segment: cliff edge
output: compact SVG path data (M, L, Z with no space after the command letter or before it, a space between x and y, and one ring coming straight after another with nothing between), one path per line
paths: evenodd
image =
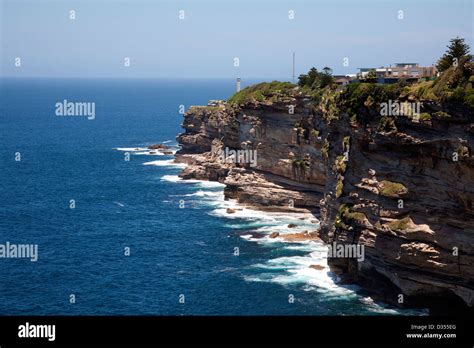
M181 147L176 160L190 164L180 175L184 178L216 180L226 184L225 195L242 203L268 210L311 211L321 222L320 236L327 244L364 245L365 254L363 261L347 257L330 257L328 265L345 282L356 282L387 302L401 306L456 307L474 307L474 130L473 63L466 61L449 69L438 79L411 85L379 85L371 83L355 83L342 88L331 86L316 92L287 83L275 82L251 86L234 95L229 101L206 107L191 107L184 117L184 133L177 137ZM251 151L257 154L254 161L238 161Z

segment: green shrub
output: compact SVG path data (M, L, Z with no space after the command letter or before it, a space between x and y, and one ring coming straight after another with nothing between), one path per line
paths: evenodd
M336 184L336 198L338 198L342 195L343 189L343 180L341 176L340 175Z
M316 129L312 129L310 133L312 137L317 138L319 136L320 132Z
M415 96L419 99L426 99L438 102L455 102L462 103L469 107L474 108L474 101L472 96L474 92L472 87L473 77L472 71L474 70L473 63L469 61L467 57L463 57L459 62L457 66L451 66L444 71L439 77L432 81L422 82L409 87L408 90L408 94Z
M310 161L307 159L293 159L292 162L292 166L296 168L308 169L310 166Z
M362 109L366 109L371 108L375 105L379 105L383 102L386 102L390 99L394 100L398 98L402 90L402 86L398 84L384 85L369 83L352 83L345 87L342 97L346 111L352 116L357 113Z
M403 184L389 181L385 180L384 180L379 183L378 187L379 191L379 194L385 197L394 198L398 198L408 193L408 190Z
M341 155L337 157L335 163L336 171L341 174L344 174L346 170L346 166L347 166L345 159L345 156Z
M466 95L464 99L464 103L471 108L474 109L474 93L472 93L467 95Z
M336 221L335 226L338 227L347 228L346 224L350 224L354 222L362 224L363 223L367 220L367 218L365 214L361 212L357 212L352 210L347 204L343 204L339 207L338 212L336 216Z
M397 132L397 128L395 124L395 122L393 118L389 116L384 116L380 119L379 124L378 131L381 132L389 133L392 132Z
M443 111L437 111L439 112L435 112L434 115L438 118L450 118L451 116L447 113Z
M258 90L256 91L255 91L253 96L255 100L260 102L264 101L265 97L262 92L263 91Z
M289 82L274 81L269 83L265 82L250 86L245 88L231 96L228 100L229 104L240 105L252 102L261 102L267 99L273 100L274 101L278 100L278 96L282 96L286 95L288 96L292 95L293 91L296 86Z
M419 119L422 121L427 121L431 120L431 115L428 113L421 113Z
M350 141L350 136L345 136L343 139L343 145L344 151L347 151L349 149Z
M403 219L390 221L387 225L392 231L401 231L405 230L411 225L412 221L410 217L408 216L404 218Z
M323 144L321 148L321 152L323 157L327 159L329 154L328 155L329 149L329 141L326 139L325 139Z
M459 146L456 150L457 154L458 152L459 157L469 157L469 148L467 146L459 145Z

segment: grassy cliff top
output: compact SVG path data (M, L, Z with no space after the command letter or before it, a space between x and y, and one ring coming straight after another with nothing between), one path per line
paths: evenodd
M265 82L250 86L247 87L236 93L228 99L228 103L236 105L241 105L249 103L262 102L267 100L271 100L276 101L280 97L287 96L291 96L295 94L296 85L289 82L271 81L273 82Z
M242 105L250 103L256 103L284 101L299 96L306 96L312 99L317 104L331 96L337 98L337 103L344 106L350 114L356 114L362 107L371 108L389 100L406 99L422 101L443 102L449 102L458 103L474 109L474 63L466 59L462 59L457 66L450 67L434 80L424 81L409 85L402 80L398 83L385 85L374 83L358 82L349 84L341 89L332 84L322 88L313 88L306 86L298 86L289 82L276 81L259 83L245 88L230 97L227 102L232 105Z
M415 97L417 99L431 100L435 102L456 102L461 103L469 107L474 109L474 63L465 58L461 60L457 66L452 66L445 71L435 80L423 82L405 88L404 92Z

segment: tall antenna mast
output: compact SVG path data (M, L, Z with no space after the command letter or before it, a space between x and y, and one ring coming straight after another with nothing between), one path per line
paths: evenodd
M292 82L295 83L295 52L293 52L293 60L292 75Z

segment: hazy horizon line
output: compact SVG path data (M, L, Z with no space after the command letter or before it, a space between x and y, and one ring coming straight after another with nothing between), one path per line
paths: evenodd
M0 80L3 79L80 79L84 80L111 79L134 80L169 80L173 79L178 80L205 80L205 79L209 80L230 79L234 80L238 77L233 76L219 77L156 77L126 76L0 76ZM269 80L274 81L274 80L291 82L292 78L272 77L240 77L241 81L250 80Z

